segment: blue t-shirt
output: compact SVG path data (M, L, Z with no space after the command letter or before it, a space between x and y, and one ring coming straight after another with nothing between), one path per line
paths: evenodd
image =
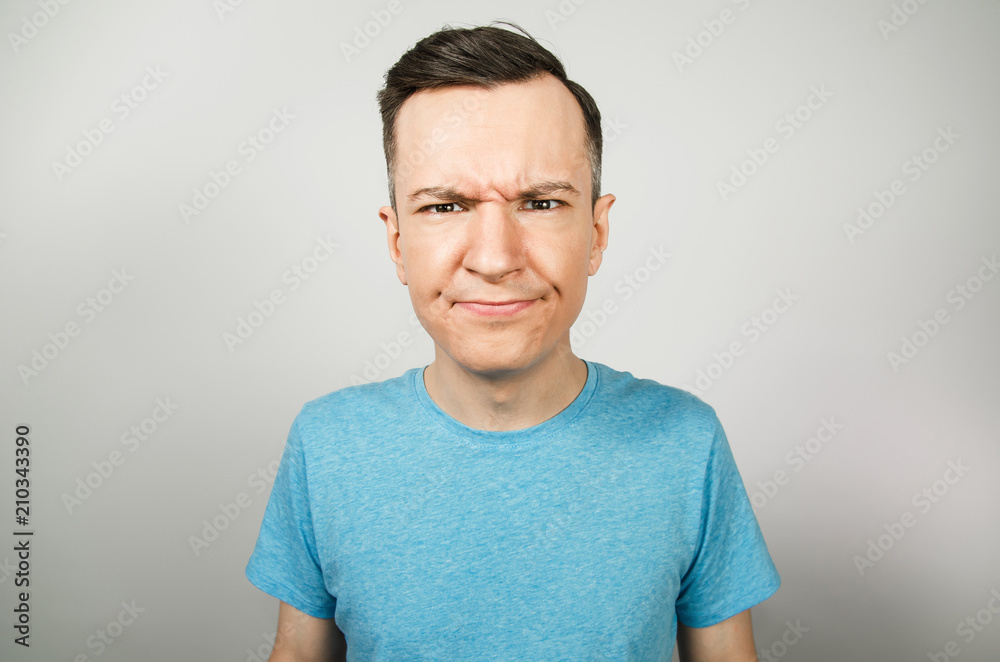
M307 614L335 620L346 636L348 661L471 660L670 661L678 623L706 628L771 597L780 583L715 410L690 393L588 361L587 383L572 403L555 416L533 427L514 431L485 431L468 427L444 412L427 394L420 367L383 382L346 387L305 404L291 428L246 575L255 586Z

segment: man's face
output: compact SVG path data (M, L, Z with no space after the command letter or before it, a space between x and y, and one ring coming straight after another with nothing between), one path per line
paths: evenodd
M528 368L556 352L569 350L569 331L584 303L588 276L597 272L608 237L607 215L615 196L605 195L591 208L590 165L586 155L583 113L574 97L558 79L549 75L526 83L506 84L491 90L465 86L420 91L405 101L397 117L396 213L390 206L380 208L380 216L386 223L389 247L400 281L407 285L415 313L436 344L436 360L451 360L470 371L495 376Z

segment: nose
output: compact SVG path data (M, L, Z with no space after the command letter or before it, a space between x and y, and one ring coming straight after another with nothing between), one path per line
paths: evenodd
M523 234L520 222L514 214L508 210L506 204L492 203L480 203L472 214L466 228L466 249L462 265L468 270L476 273L489 282L497 282L503 279L506 275L523 268L525 260Z

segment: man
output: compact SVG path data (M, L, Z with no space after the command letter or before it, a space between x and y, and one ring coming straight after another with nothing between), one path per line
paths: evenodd
M615 196L600 194L601 116L589 93L568 79L559 61L530 37L493 26L443 30L422 40L389 70L380 96L391 205L379 209L399 279L407 286L416 316L436 344L433 363L382 382L344 388L305 404L292 427L247 573L249 581L280 600L278 634L271 660L326 660L345 653L351 660L670 660L675 640L685 662L756 661L749 608L773 594L780 584L715 411L692 394L576 357L570 346L570 328L584 304L588 277L597 273L608 238L608 215Z

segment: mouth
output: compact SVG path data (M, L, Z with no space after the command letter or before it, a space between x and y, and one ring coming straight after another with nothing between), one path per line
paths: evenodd
M508 300L506 301L471 301L455 302L454 306L473 315L484 316L512 316L530 307L536 300Z

